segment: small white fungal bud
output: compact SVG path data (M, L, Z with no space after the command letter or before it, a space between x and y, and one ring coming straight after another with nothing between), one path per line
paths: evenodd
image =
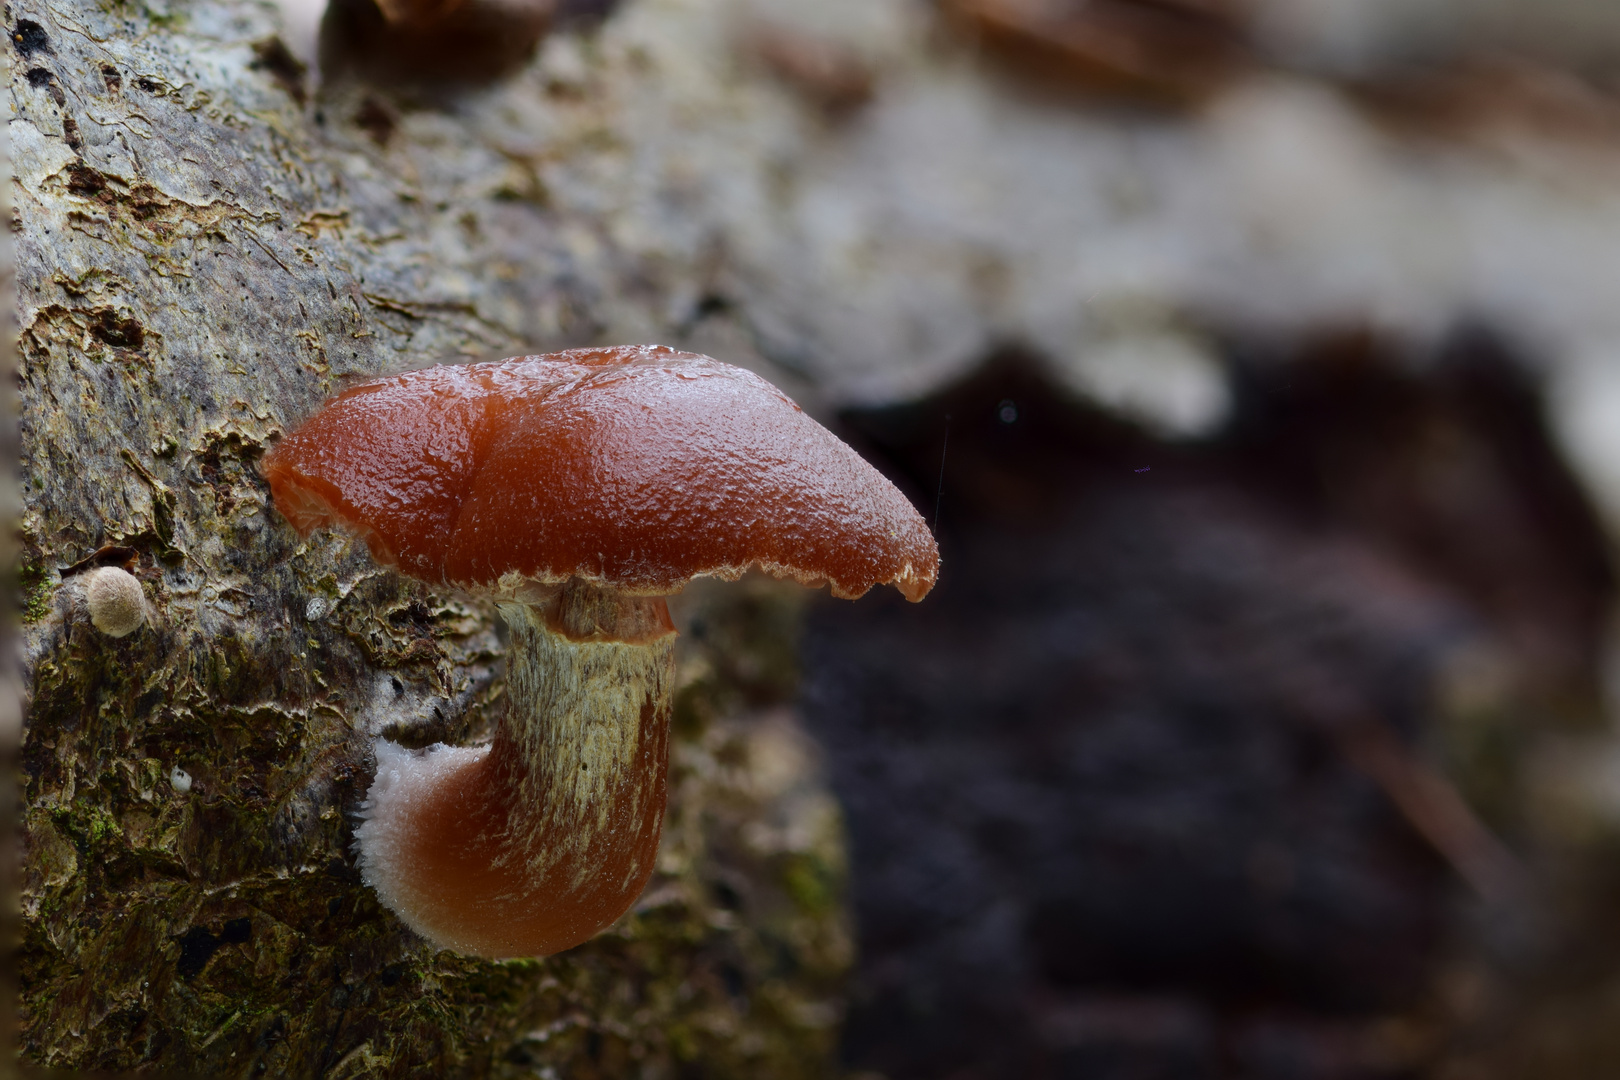
M176 765L172 770L169 777L171 785L176 792L183 794L189 792L192 786L192 778L188 773Z
M100 567L85 574L85 596L91 622L101 632L116 638L125 636L139 628L146 620L146 603L141 585L133 575L118 567Z

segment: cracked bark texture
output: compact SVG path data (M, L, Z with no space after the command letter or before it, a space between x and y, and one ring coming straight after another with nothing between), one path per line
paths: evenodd
M268 445L348 380L458 356L476 358L602 341L665 340L765 366L738 320L703 304L723 245L681 193L679 160L647 168L647 143L678 138L658 113L660 61L636 35L555 38L547 61L486 92L411 97L347 85L310 97L279 46L275 10L240 0L141 4L19 0L9 8L11 137L22 409L22 573L29 712L21 755L25 854L20 965L23 1060L41 1066L237 1076L816 1076L829 1072L849 954L839 816L792 712L794 595L770 583L701 591L684 601L669 814L658 873L637 907L611 932L558 958L490 963L432 951L361 886L349 842L378 732L415 745L477 737L502 701L495 613L374 567L359 543L324 533L302 542L274 512L254 464ZM76 601L77 571L99 559L132 566L154 611L153 624L119 641L95 632ZM766 147L739 150L762 177Z

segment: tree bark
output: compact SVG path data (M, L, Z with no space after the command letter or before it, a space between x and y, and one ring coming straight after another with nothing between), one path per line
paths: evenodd
M630 218L590 200L592 170L632 168L638 134L620 96L641 75L633 48L595 53L584 38L567 44L574 71L479 92L385 93L356 84L311 91L278 39L272 10L241 0L144 6L21 0L10 7L13 194L20 330L23 628L29 699L23 745L22 1056L33 1065L228 1076L593 1075L817 1076L829 1072L849 951L838 814L790 710L795 594L766 582L705 591L676 605L686 636L679 656L670 807L658 872L635 910L610 932L560 957L493 963L433 950L403 927L359 881L350 840L380 733L413 745L477 738L501 704L500 640L495 613L379 569L351 538L322 533L301 541L274 510L254 465L268 445L348 380L453 357L483 357L600 341L691 342L692 313L712 272L714 236L683 221L676 203ZM130 566L147 592L151 625L118 640L95 631L82 610L82 571L106 563Z

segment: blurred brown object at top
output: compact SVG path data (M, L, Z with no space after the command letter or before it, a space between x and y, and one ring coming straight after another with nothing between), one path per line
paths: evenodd
M454 15L456 11L466 6L467 0L377 0L377 6L388 23L394 26L430 27L438 24Z
M445 84L471 86L490 84L514 72L532 57L538 43L553 27L597 23L613 11L615 0L330 0L321 26L319 47L320 67L328 78L353 76L378 85L429 86Z
M1095 93L1180 105L1195 104L1223 87L1252 63L1245 31L1245 0L943 0L946 13L975 34L989 50L1034 76L1078 86Z
M1501 53L1484 53L1449 58L1445 64L1408 67L1349 82L1346 89L1380 120L1417 133L1467 138L1499 132L1533 132L1541 138L1610 143L1620 134L1620 95L1614 87L1584 73L1554 67L1535 59Z
M776 77L793 88L830 118L835 119L848 115L871 99L874 89L874 72L860 55L846 45L774 24L760 23L746 30L742 45L745 52L759 61Z

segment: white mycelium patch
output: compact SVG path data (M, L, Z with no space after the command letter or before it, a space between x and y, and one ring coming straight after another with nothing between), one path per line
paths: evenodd
M376 890L381 901L419 932L442 945L451 945L419 924L417 905L424 883L419 882L410 827L413 809L442 797L445 783L453 783L455 774L488 754L490 747L452 747L441 745L414 751L383 739L375 743L378 770L359 812L362 822L354 831L362 880Z

